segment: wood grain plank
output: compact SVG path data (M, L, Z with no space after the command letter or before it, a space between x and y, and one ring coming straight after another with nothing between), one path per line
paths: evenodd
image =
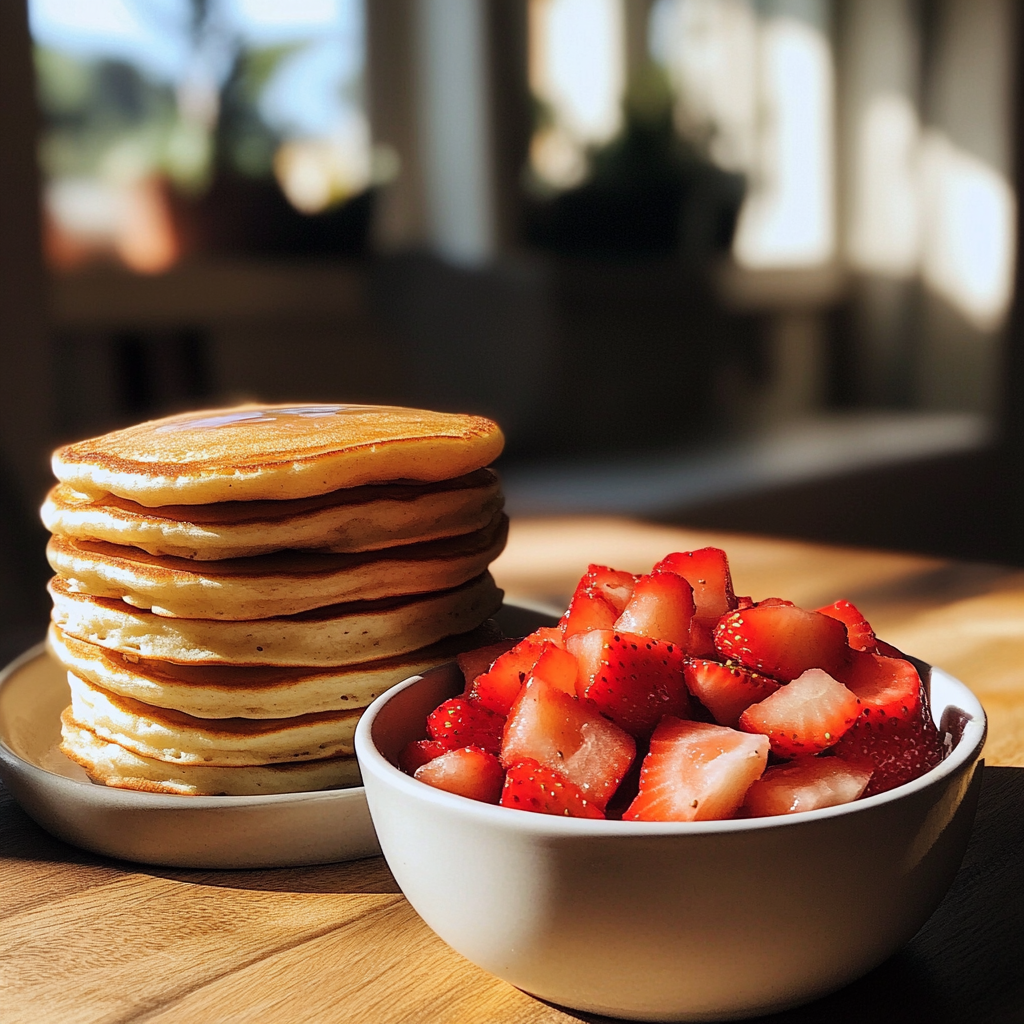
M130 1018L173 999L205 982L257 962L278 951L330 931L362 915L370 915L401 900L397 895L354 895L330 893L265 892L195 884L134 873L8 917L0 939L0 1004L6 1007L3 1024L104 1024Z
M574 1018L532 998L469 963L439 940L403 900L302 944L287 948L249 967L224 975L150 1014L123 1019L119 1024L240 1024L290 1024L298 1020L335 1024L363 1021L381 1024L492 1021L504 1024L562 1024Z

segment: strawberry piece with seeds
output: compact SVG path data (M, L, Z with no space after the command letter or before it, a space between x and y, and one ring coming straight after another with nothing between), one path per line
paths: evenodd
M683 677L684 651L677 646L646 637L606 630L594 630L572 636L566 643L579 664L575 690L580 698L633 736L639 738L649 736L663 715L670 714L680 718L689 716L689 698Z
M814 754L834 745L855 722L860 712L860 704L856 696L842 684L821 669L809 669L785 686L781 687L764 700L748 708L739 718L739 728L747 732L764 734L769 738L773 753L786 759Z
M750 817L770 816L808 811L854 801L864 793L872 774L872 768L849 763L838 757L807 757L787 764L768 768L762 777L753 783L747 793L744 806Z
M517 644L515 640L504 640L491 645L457 655L456 661L465 678L467 695L474 680L480 675L488 671L498 657L505 653Z
M689 644L691 622L695 609L692 586L683 577L673 572L658 571L638 578L630 598L613 627L617 631L648 637L675 645L685 651Z
M821 668L835 678L842 675L852 659L845 626L836 619L789 605L766 605L762 603L750 609L732 612L720 620L714 632L715 645L722 659L736 661L749 668L784 681L794 680L809 668Z
M631 574L596 565L590 565L587 572L580 580L561 623L565 637L591 629L610 629L629 601L636 578Z
M693 551L671 553L655 565L653 571L670 571L682 576L692 586L695 609L690 636L689 653L699 657L714 656L713 630L720 617L738 606L733 587L731 574L725 552L718 548L708 547Z
M872 768L873 774L864 795L869 796L889 790L917 778L938 765L946 754L946 744L931 720L926 704L922 704L917 713L908 719L890 718L871 720L863 715L835 746L835 753L852 763Z
M495 804L499 802L504 781L504 772L496 756L477 747L468 746L446 752L421 766L415 771L414 776L417 780L451 793L472 799Z
M908 720L919 714L921 706L921 681L917 671L911 663L903 659L886 657L867 652L857 654L848 673L842 681L861 701L863 717L871 719L895 718Z
M748 789L764 772L770 746L766 737L747 734L716 725L680 720L666 715L651 737L650 749L642 765L638 795L623 815L623 820L676 821L709 820L733 816L742 805Z
M855 650L862 651L875 651L876 639L873 629L856 606L845 600L838 600L834 604L818 608L818 612L842 622L847 628L849 646Z
M560 816L603 819L605 814L575 784L559 773L546 767L531 759L525 759L512 765L507 772L500 799L501 806L523 810Z
M763 700L780 687L780 683L754 671L735 664L728 664L690 657L685 660L684 667L684 679L689 692L707 708L718 724L735 728L740 715L750 706Z
M410 742L401 752L398 759L398 767L407 774L414 775L418 768L444 753L449 749L444 743L433 739L423 739Z
M441 742L450 750L468 746L478 747L490 753L497 754L501 747L504 717L495 713L465 697L456 697L443 702L427 718L427 731L431 739Z
M505 715L518 696L523 685L543 653L556 645L550 640L541 638L532 633L496 659L488 670L474 679L468 689L468 695L471 700L497 714Z
M593 709L541 677L532 676L527 682L508 717L500 754L502 763L507 767L525 759L531 759L563 775L578 786L589 800L602 809L621 782L635 755L635 743L631 736Z

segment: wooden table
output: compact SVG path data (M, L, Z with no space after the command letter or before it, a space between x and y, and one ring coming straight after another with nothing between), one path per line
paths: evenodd
M543 1004L471 965L434 936L405 902L381 858L314 868L224 872L159 869L111 861L64 845L45 834L0 789L0 1024L169 1022L195 1024L323 1022L448 1022L518 1024L596 1019ZM954 890L910 946L860 982L818 1003L772 1019L792 1021L908 1020L994 1022L1024 1019L1024 761L1024 571L909 556L854 551L745 537L725 537L616 520L576 519L518 521L494 573L509 597L563 603L589 560L641 572L669 551L717 543L729 550L738 592L761 598L779 594L811 608L844 596L858 604L884 639L950 671L975 689L990 714L987 765L982 800L975 836Z

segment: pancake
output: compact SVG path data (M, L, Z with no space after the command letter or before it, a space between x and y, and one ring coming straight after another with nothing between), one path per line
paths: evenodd
M302 714L363 708L388 688L409 677L454 659L460 653L493 644L500 636L500 630L490 620L477 629L399 657L346 668L317 669L219 665L180 665L143 659L127 660L126 656L66 635L51 624L47 642L51 652L66 669L103 689L157 707L177 710L199 718L213 719L240 716L251 719L291 717Z
M211 766L177 765L138 755L115 743L103 739L75 720L70 707L62 714L62 753L83 767L94 781L111 787L181 795L249 795L303 792L360 785L360 777L355 757L341 757L273 765L215 767Z
M274 501L230 501L209 505L166 505L156 512L132 501L109 494L96 498L78 493L64 484L53 487L41 510L43 522L51 532L78 539L134 546L147 552L199 560L216 560L261 555L284 549L320 549L336 552L362 552L470 533L487 525L504 504L497 475L487 468L451 480L432 484L392 484L349 488L309 498Z
M168 618L134 608L121 601L74 593L60 577L52 578L49 588L53 602L52 620L64 632L76 638L131 655L183 664L206 664L322 666L355 665L406 654L450 636L474 629L499 609L502 595L488 572L454 589L410 598L349 602L291 616L239 621Z
M107 492L149 507L242 500L303 498L349 487L403 481L434 482L458 477L488 465L500 454L504 441L498 425L482 417L385 406L341 405L250 406L193 412L141 424L59 448L52 457L53 472L59 481L84 494L96 496Z
M52 536L46 550L51 566L75 591L98 597L117 599L162 616L196 619L251 620L290 615L351 600L372 600L447 590L480 575L505 547L508 519L499 512L488 526L469 535L359 554L288 552L215 562L202 562L149 554L130 547Z
M238 717L208 720L167 709L156 708L133 699L110 693L69 672L68 679L72 697L72 717L99 737L114 742L138 755L174 764L219 766L272 764L353 755L354 729L363 709L300 715L295 717L255 720Z

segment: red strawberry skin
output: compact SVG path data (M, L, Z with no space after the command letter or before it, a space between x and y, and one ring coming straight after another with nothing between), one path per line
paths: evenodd
M922 703L922 692L921 681L917 671L911 663L901 658L885 657L864 651L856 653L848 673L842 680L861 701L863 717L873 720L891 718L909 720L919 715Z
M834 618L788 605L762 605L733 612L721 619L714 631L715 646L723 660L732 660L764 674L785 681L794 680L809 668L820 668L835 678L843 678L852 657L845 626Z
M464 697L456 697L441 703L427 718L427 729L429 737L444 744L450 750L473 745L497 756L501 748L502 733L505 722L504 717L494 713Z
M565 637L594 628L609 629L622 612L631 597L635 580L632 574L597 565L590 565L587 572L580 580L561 623Z
M416 779L434 787L471 799L494 804L499 803L504 781L504 772L496 756L476 747L469 746L444 753L421 766L413 773Z
M445 743L432 739L423 739L410 742L401 752L398 759L398 767L407 774L414 775L418 768L444 753L449 749Z
M567 642L578 663L576 690L578 697L637 739L649 736L663 715L669 714L682 718L689 718L689 698L684 679L684 652L682 648L650 638L616 631L595 630L574 636Z
M834 752L852 763L871 768L874 772L863 796L868 796L887 791L919 777L939 764L947 752L944 741L932 722L926 707L923 703L918 712L911 719L889 718L871 720L863 715L835 746Z
M855 650L862 651L875 651L876 639L873 629L856 606L845 600L839 600L830 605L819 608L818 612L843 622L847 629L849 645Z
M506 715L537 662L545 651L555 646L552 641L540 638L535 634L531 634L496 659L488 670L473 679L467 691L470 700L497 714Z
M709 660L689 657L684 663L684 678L689 692L705 706L718 724L735 728L742 713L750 706L763 700L778 689L780 684L766 676L735 664L726 664Z
M701 657L714 657L713 630L720 617L738 606L726 553L718 548L709 547L692 551L669 554L654 566L654 571L670 571L682 576L692 586L695 608L690 635L689 654Z
M603 819L605 815L576 785L559 773L540 764L536 760L525 759L512 765L507 772L500 799L501 806L557 816Z
M494 644L471 651L459 654L456 659L457 663L465 678L467 691L479 674L487 672L497 658L515 646L516 641L510 640L505 640Z

